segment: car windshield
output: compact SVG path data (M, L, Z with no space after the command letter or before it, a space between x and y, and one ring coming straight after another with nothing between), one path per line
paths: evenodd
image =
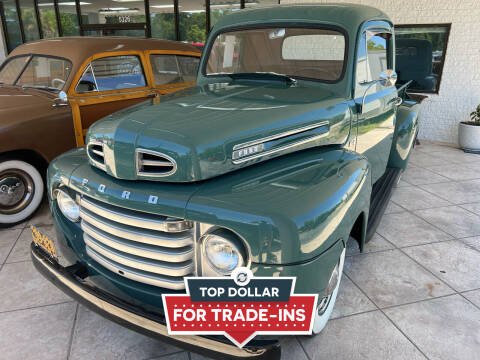
M27 56L23 56L15 57L7 61L0 71L0 83L10 85L17 85L26 88L35 88L42 89L54 92L58 92L62 90L72 68L70 61L59 58L34 55L33 57Z
M15 84L27 88L37 88L47 90L54 92L58 92L62 90L71 71L72 66L69 60L59 58L34 55L23 72Z
M251 74L254 79L256 74L263 73L284 75L292 78L307 79L331 82L337 81L342 77L345 58L345 36L337 30L324 29L289 27L274 28L250 29L237 31L225 32L218 35L211 49L205 72L207 76L229 76L237 74Z
M0 73L0 83L9 85L13 85L16 80L19 76L24 68L30 57L31 56L19 56L21 57L16 57L6 61L5 65L1 68Z

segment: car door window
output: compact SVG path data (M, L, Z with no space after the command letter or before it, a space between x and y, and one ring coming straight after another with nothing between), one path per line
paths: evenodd
M150 58L152 66L152 69L154 76L155 85L162 85L179 83L195 81L197 76L197 72L199 64L199 58L195 57L174 55L151 55Z
M77 93L83 93L95 91L98 91L95 78L93 74L93 70L90 64L85 71L77 85L76 90Z
M368 66L367 75L368 81L379 79L381 73L388 69L388 41L391 34L383 33L375 33L367 31L366 35L367 45L367 62Z
M196 81L199 64L200 60L198 57L184 56L177 56L179 66L183 79L184 82L191 82Z
M105 91L144 87L146 86L146 83L141 62L138 56L124 55L97 59L91 62L77 85L77 92L82 93L94 91Z

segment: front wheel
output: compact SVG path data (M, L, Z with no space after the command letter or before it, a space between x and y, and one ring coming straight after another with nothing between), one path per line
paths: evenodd
M0 162L0 227L7 227L23 221L30 217L37 209L42 201L44 189L44 183L41 175L37 169L29 163L19 160L7 160Z
M327 289L326 294L320 297L319 298L315 315L314 323L313 328L313 334L318 334L323 330L327 323L330 317L334 307L338 292L343 272L344 262L346 249L344 248L341 254L338 262L331 275Z

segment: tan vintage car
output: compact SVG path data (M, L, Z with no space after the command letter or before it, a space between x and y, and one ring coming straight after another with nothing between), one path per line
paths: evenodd
M14 50L0 67L0 228L23 221L33 214L41 202L44 191L44 173L49 162L58 155L76 146L84 146L84 137L89 126L98 120L114 112L148 99L193 85L196 79L200 51L191 45L170 41L150 39L70 37L34 42L20 46Z

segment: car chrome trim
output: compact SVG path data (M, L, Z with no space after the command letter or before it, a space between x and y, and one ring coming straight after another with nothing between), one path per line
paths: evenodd
M316 140L326 136L329 134L329 130L322 134L311 136L305 139L300 140L293 143L278 147L265 151L263 149L265 143L295 135L329 125L329 121L324 121L306 126L291 130L281 133L243 143L235 145L233 148L232 159L232 164L238 164L262 157L270 155L290 149L290 148L304 144L308 142ZM261 149L254 153L254 154L241 157L236 156L236 152L239 150L255 146L256 145L261 145Z
M136 173L138 177L164 177L172 175L177 171L177 164L175 160L171 157L163 153L141 148L137 148L135 151ZM163 172L153 172L145 171L144 166L155 166L162 167L171 168L170 170ZM158 160L145 160L142 158L142 154L147 154L161 158Z
M140 213L133 210L118 208L118 211L114 206L81 197L80 202L80 206L102 217L115 222L141 228L167 232L182 232L191 229L193 225L192 221L178 219L174 220L163 219L159 221L158 216L146 213Z
M86 234L84 234L84 240L88 250L92 250L101 256L106 260L110 260L113 262L142 272L163 275L181 277L191 274L193 270L193 263L191 262L173 263L165 261L161 261L124 253L115 249L110 248Z
M313 141L314 141L329 135L328 131L326 133L309 137L293 143L279 147L266 151L242 158L232 160L232 163L238 164L259 158L270 155L280 152L285 151L293 147L299 146L307 143Z
M263 143L282 138L293 135L310 130L321 127L329 125L329 121L323 121L321 122L291 130L281 133L258 139L243 143L235 145L232 150L237 150L243 148Z
M99 141L90 141L87 145L87 155L89 159L91 164L95 166L104 171L106 171L106 166L104 150L104 143ZM90 152L94 153L98 156L103 158L104 162L102 163L96 160L91 156ZM99 146L103 149L101 153L97 150L92 149L90 148L94 146Z
M194 251L194 237L193 222L128 209L112 205L84 196L79 196L81 224L86 252L92 259L109 270L135 281L165 288L177 290L184 288L183 276L192 276L195 272Z
M184 281L182 276L176 278L172 276L171 280L168 276L162 276L157 274L126 266L111 260L112 259L106 257L89 247L87 247L86 250L87 254L98 263L109 270L115 273L134 281L173 290L181 290L185 289Z
M131 254L137 256L162 261L181 262L191 260L193 256L193 249L191 246L187 246L178 248L171 248L163 249L158 246L152 240L152 245L137 243L133 242L102 232L90 224L92 223L83 221L81 225L82 230L91 238L113 249ZM189 245L193 245L190 237Z

